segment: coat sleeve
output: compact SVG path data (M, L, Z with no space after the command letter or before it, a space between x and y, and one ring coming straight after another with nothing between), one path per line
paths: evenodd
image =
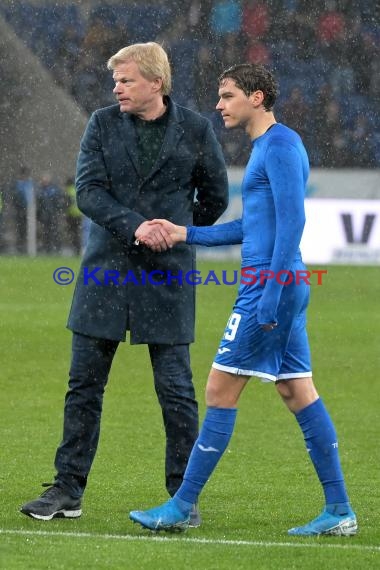
M76 193L78 208L95 223L109 231L113 236L129 246L133 243L135 231L140 224L145 221L144 217L118 202L109 192L110 183L105 165L99 120L95 112L91 117L81 141L77 164L76 181Z
M207 120L205 129L199 152L195 178L195 183L197 190L196 201L194 207L194 225L199 226L212 225L221 215L227 207L228 203L228 181L226 167L220 144L217 140L210 122Z

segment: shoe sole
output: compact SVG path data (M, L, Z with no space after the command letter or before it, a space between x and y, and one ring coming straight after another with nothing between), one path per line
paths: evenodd
M297 532L293 533L290 531L287 532L292 536L352 536L356 535L358 531L358 525L356 519L348 519L341 522L337 525L328 529L318 532L311 532L306 531L297 533Z
M21 509L22 513L34 519L39 520L48 521L54 518L79 518L82 514L82 509L74 510L66 510L64 509L53 513L49 515L41 515L36 513L30 512L25 511Z
M158 528L152 528L146 525L141 522L130 517L130 519L134 523L139 525L144 529L149 530L153 532L158 532L163 531L167 532L178 533L186 531L189 527L189 521L174 524L174 525L169 526L165 527L166 526L161 526Z
M358 529L357 520L350 520L344 521L335 527L321 533L321 534L325 535L344 536L353 536L357 534Z
M201 525L201 521L200 519L192 520L190 518L189 524L188 522L188 527L191 528L199 528Z

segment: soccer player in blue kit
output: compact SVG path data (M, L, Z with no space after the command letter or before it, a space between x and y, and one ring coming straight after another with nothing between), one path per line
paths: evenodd
M209 246L242 243L242 276L237 298L211 369L206 389L207 412L199 436L192 450L182 485L174 496L161 506L145 511L131 511L130 518L144 527L154 530L184 529L188 526L190 511L229 443L235 424L238 400L250 377L254 376L273 383L288 408L294 415L303 433L307 449L323 488L326 504L321 514L305 525L292 528L287 533L301 536L324 535L354 535L357 531L357 520L349 501L340 464L337 437L333 423L313 383L306 326L306 310L309 299L309 287L306 279L295 279L296 274L305 270L299 247L305 222L304 196L309 170L307 153L298 134L284 125L276 122L272 109L277 95L277 86L272 74L262 65L244 64L228 68L219 79L219 101L216 108L221 112L226 128L243 126L252 140L252 151L242 183L243 214L241 219L211 227L183 227L161 220L175 244L181 241Z

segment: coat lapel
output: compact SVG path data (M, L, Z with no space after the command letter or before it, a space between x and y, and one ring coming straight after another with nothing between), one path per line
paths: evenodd
M155 173L161 169L173 152L176 152L179 141L183 134L183 129L179 123L175 122L171 122L169 119L162 147L155 163L151 171L146 179L147 180L152 177Z
M180 139L183 135L184 131L181 125L183 118L182 114L178 108L169 97L165 97L169 107L168 112L169 113L166 131L163 143L156 161L151 171L148 176L144 181L145 182L151 178L156 172L160 170L171 155L177 151L177 147Z
M137 142L136 131L133 122L127 113L120 113L119 129L124 146L125 150L131 161L138 175L141 177L139 166L139 162Z

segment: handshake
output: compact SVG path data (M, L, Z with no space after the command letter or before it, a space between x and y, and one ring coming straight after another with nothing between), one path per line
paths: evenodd
M176 225L164 219L156 219L143 222L137 229L135 233L136 244L142 244L149 248L155 252L161 252L171 248L177 243L186 241L187 233L186 227Z

